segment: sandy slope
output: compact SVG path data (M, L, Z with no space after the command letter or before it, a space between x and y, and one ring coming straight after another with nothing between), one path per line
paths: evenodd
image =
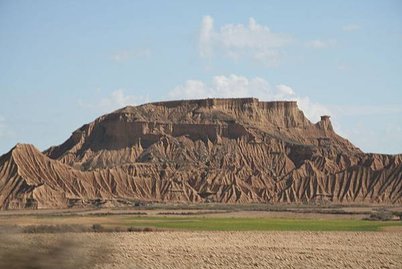
M70 234L66 236L77 243L76 253L67 257L81 260L82 256L94 258L100 268L401 268L402 262L402 232L387 232L364 233L344 232L182 232L156 232L154 233L110 233ZM30 246L48 245L55 242L60 242L60 238L67 235L57 234L19 234L14 237L20 237Z
M309 121L294 101L280 102L265 102L250 98L234 99L209 99L153 103L124 108L103 116L75 131L67 141L42 153L32 145L19 144L6 154L0 156L0 209L33 209L102 206L112 207L132 205L139 202L166 202L197 203L204 202L231 203L285 203L308 204L348 203L361 204L402 204L402 155L365 154L335 132L328 116L324 116L315 124Z

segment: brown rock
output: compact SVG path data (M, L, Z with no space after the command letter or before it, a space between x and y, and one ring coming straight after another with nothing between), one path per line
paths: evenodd
M227 203L268 202L293 202L402 203L402 155L365 154L349 142L334 132L329 116L323 116L317 124L311 123L298 108L295 101L262 102L254 98L234 99L207 99L151 103L135 107L129 106L103 116L75 131L67 141L42 153L31 145L17 145L8 153L0 157L0 208L39 208L96 205L116 205L140 201L181 201L198 202L211 201Z

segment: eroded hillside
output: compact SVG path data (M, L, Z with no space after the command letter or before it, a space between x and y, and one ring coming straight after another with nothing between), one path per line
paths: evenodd
M100 117L76 130L67 141L42 153L30 145L18 145L0 158L0 207L5 208L20 208L31 207L38 208L78 206L92 204L111 206L130 204L135 201L177 201L200 202L210 201L228 203L275 202L402 203L402 155L366 154L335 133L329 117L324 115L318 123L311 123L293 101L262 102L254 98L237 99L208 99L152 103L139 106L130 106Z

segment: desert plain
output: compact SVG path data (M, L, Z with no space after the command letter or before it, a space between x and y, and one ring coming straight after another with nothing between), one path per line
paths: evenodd
M213 205L192 207L184 206L157 206L153 208L123 209L24 210L0 212L1 243L0 268L402 268L402 222L394 218L386 221L368 219L379 212L398 212L401 208L357 207L281 207Z

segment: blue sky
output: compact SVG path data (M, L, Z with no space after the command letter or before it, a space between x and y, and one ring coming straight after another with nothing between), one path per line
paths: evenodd
M295 99L311 121L316 122L321 114L330 114L337 131L366 152L402 153L402 1L180 1L2 1L0 8L0 153L4 153L19 142L34 144L42 150L63 142L77 128L103 114L126 105L169 99L254 96L264 100Z

